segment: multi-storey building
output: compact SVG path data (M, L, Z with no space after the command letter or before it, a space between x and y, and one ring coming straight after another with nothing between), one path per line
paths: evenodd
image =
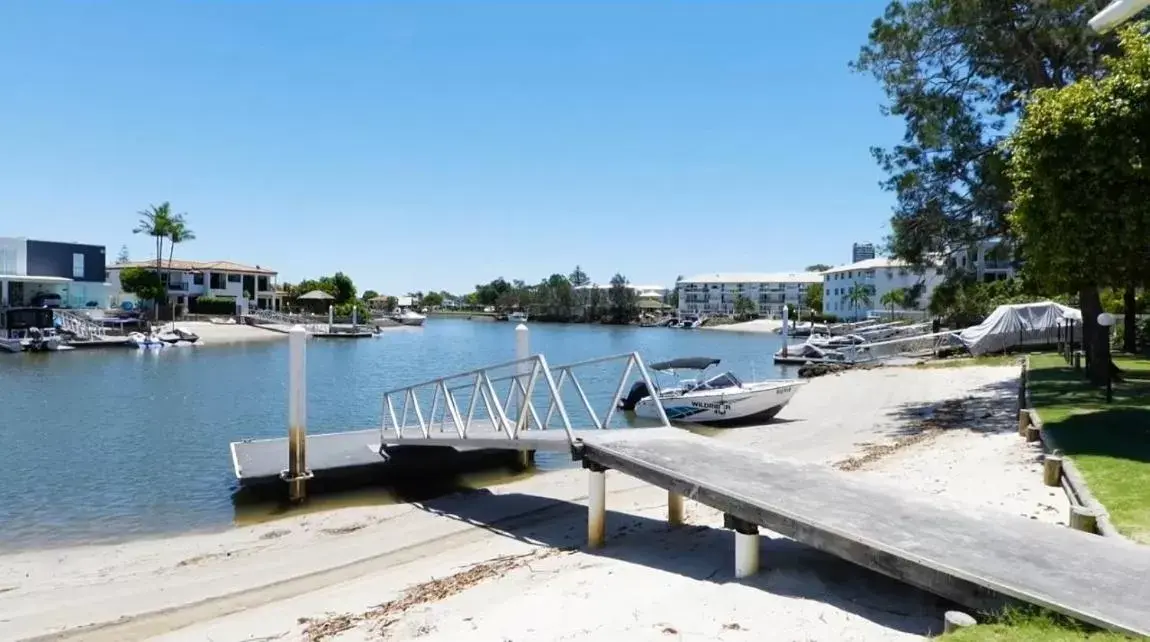
M862 261L876 258L876 250L874 244L870 243L854 243L852 246L852 263L856 263Z
M105 246L62 242L31 240L24 238L0 237L0 307L10 306L41 305L81 308L103 308L108 306L112 287L105 282Z
M949 266L952 270L965 271L974 275L976 279L982 282L991 282L1010 278L1016 275L1016 264L1014 260L1012 247L1001 239L989 239L980 242L969 248L957 251L949 260Z
M783 306L788 305L792 310L805 306L804 299L807 287L823 280L819 272L800 272L796 273L721 273L700 275L680 281L678 285L678 314L729 315L734 314L736 301L741 296L751 300L755 305L759 316L781 319Z
M198 297L231 298L237 301L246 301L252 306L262 309L278 309L280 300L276 286L277 271L257 266L250 266L228 261L195 261L175 260L162 262L161 278L167 286L168 303L172 305L187 305L190 300ZM124 268L134 267L155 269L156 261L142 261L117 264L108 267L108 282L114 286L120 300L129 300L133 297L121 291L119 275Z
M926 309L934 290L945 278L944 270L937 267L928 267L920 272L901 261L884 257L879 257L832 268L822 273L824 313L841 318L857 319L865 317L870 311L881 308L881 298L889 291L910 289L921 283L917 306L903 306L909 308ZM851 300L851 291L857 285L861 286L861 291L866 293L865 300Z

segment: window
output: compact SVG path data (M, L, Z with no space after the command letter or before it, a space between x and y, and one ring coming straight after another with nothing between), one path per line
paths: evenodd
M239 274L227 274L227 283L240 283L242 280L242 276Z
M259 276L257 282L257 291L269 291L268 282L268 277L264 276Z
M210 273L210 289L225 289L226 286L225 283L224 275L218 273Z
M193 281L194 285L203 286L204 282L203 272L198 272L193 275Z
M72 274L73 278L80 279L84 278L84 271L85 258L83 253L73 253L72 260Z

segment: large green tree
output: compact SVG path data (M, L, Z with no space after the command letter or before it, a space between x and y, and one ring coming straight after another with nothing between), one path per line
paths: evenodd
M1102 311L1098 288L1143 280L1150 251L1150 94L1150 42L1140 31L1146 25L1136 25L1121 31L1122 54L1106 59L1106 75L1100 79L1084 79L1064 88L1034 91L1009 145L1015 209L1010 219L1026 247L1026 274L1054 290L1078 292L1091 379L1101 383L1107 377L1108 349L1105 335L1096 329L1096 316Z
M627 279L622 274L616 273L610 281L610 287L607 294L609 309L609 318L612 323L619 324L628 324L638 316L638 301L636 292L631 288Z
M1106 4L1106 0L893 0L875 22L853 68L876 77L886 94L885 114L901 118L906 126L900 144L871 150L887 177L882 186L896 195L889 249L894 256L921 265L930 257L967 248L979 240L1009 234L1006 217L1011 199L1009 181L1005 175L1007 160L999 144L1020 112L1024 95L1036 89L1065 87L1079 78L1090 78L1098 72L1100 53L1114 49L1114 38L1097 36L1087 26L1088 19Z

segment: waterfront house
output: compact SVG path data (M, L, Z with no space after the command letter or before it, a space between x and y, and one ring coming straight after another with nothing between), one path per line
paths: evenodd
M869 312L882 308L880 301L887 292L913 288L918 284L920 290L917 309L926 309L934 290L945 278L944 269L937 267L927 267L920 271L899 260L885 257L878 257L828 269L822 273L823 291L823 313L843 319L865 318ZM858 283L867 291L869 303L856 305L847 299L849 291Z
M281 308L282 294L276 285L277 271L259 266L251 266L229 261L200 261L174 260L162 262L161 278L167 287L167 304L172 305L187 306L198 297L232 299L242 303L247 295L247 305L254 308L277 310ZM119 274L124 268L135 267L155 270L156 264L155 260L116 264L108 267L108 282L112 284L117 292L116 297L121 301L135 299L132 295L123 292L120 288Z
M66 242L32 240L21 237L0 237L0 307L37 306L45 305L78 308L105 308L109 306L114 289L105 279L105 247L101 245L81 244Z
M681 317L686 315L727 316L735 315L735 302L741 295L755 304L759 316L769 318L781 318L784 305L796 310L803 306L807 288L811 285L822 281L821 273L814 272L792 272L788 273L723 273L703 274L681 280L678 284L678 313Z
M957 250L948 261L948 267L953 271L967 273L979 281L987 283L1012 278L1018 274L1012 246L1005 240L996 238L980 241L966 248Z

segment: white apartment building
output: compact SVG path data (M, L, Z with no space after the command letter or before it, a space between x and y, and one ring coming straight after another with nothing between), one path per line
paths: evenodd
M738 296L746 297L755 303L760 317L781 318L783 305L787 305L793 309L802 308L807 287L822 280L821 274L816 272L801 272L797 273L722 273L698 275L678 282L678 312L680 316L689 314L718 315L733 315Z
M953 270L962 270L972 273L978 281L987 283L999 280L1003 280L1016 276L1016 272L1012 248L1000 239L987 239L970 248L957 251L949 261L949 267Z
M945 279L945 273L940 267L927 267L923 274L919 274L904 262L884 257L877 257L833 268L822 273L824 314L833 315L841 319L852 319L865 318L868 312L882 308L880 301L885 293L895 290L910 288L919 283L923 283L918 309L925 309L935 288ZM856 305L848 300L848 294L855 284L860 284L868 291L869 301Z
M280 300L276 286L277 272L260 266L250 266L228 261L195 261L175 260L162 262L161 277L167 285L169 304L178 305L187 305L189 300L197 297L230 298L241 301L247 293L250 305L262 309L278 309ZM120 285L120 271L127 267L155 268L155 261L140 261L107 266L107 281L116 289L118 302L134 300L134 296L123 291Z

